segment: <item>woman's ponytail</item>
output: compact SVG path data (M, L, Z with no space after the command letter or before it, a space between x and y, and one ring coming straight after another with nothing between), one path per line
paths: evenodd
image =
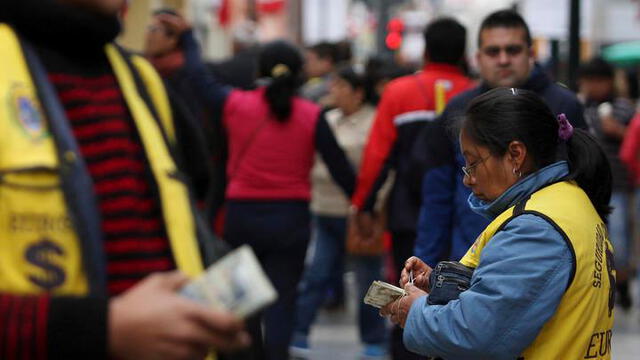
M296 93L298 86L297 82L293 77L291 73L287 72L273 77L269 85L266 87L265 96L270 108L271 112L275 115L276 119L283 122L287 120L291 114L292 106L292 99Z
M601 218L606 222L611 210L609 205L612 191L612 174L609 161L604 151L596 139L586 131L581 129L574 129L572 136L566 140L567 157L569 164L570 172L567 178L569 180L575 180L580 187L585 191Z
M275 41L265 45L260 52L259 61L259 65L260 77L270 79L264 94L270 110L277 120L281 122L287 121L291 114L292 110L292 101L302 83L302 71L303 59L299 52L295 46L284 41Z

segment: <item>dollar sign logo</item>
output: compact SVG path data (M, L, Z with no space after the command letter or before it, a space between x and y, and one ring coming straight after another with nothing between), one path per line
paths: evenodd
M46 238L41 241L29 247L26 252L25 255L26 260L33 265L42 269L44 273L44 276L29 275L28 278L34 284L48 291L50 291L64 283L66 276L64 270L51 261L53 257L64 255L64 250L56 244Z

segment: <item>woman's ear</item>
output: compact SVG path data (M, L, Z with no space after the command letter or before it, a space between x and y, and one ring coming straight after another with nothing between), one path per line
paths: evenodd
M523 142L517 141L512 141L508 146L508 151L509 157L516 171L521 171L526 159L527 155L527 149Z

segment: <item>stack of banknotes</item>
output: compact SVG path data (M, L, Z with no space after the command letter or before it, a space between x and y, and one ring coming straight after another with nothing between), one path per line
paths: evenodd
M277 294L270 281L263 270L250 246L244 245L231 252L208 268L206 272L183 287L180 291L181 295L219 311L228 311L241 318L245 318L259 311L274 302L277 298Z
M405 295L406 295L405 290L385 282L381 281L374 281L369 288L364 298L364 303L375 307L380 308Z

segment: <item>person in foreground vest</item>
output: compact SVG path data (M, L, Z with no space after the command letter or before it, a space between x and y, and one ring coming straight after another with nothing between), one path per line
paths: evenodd
M0 359L25 359L185 359L204 358L211 348L226 350L249 344L241 322L228 314L213 311L178 295L179 288L202 271L205 262L201 248L205 228L199 227L186 183L193 179L183 172L173 153L178 150L178 114L174 114L159 77L147 62L122 50L112 43L120 30L119 12L124 0L25 0L1 2L0 10L0 192ZM188 146L197 148L193 140Z
M459 262L474 269L470 288L445 305L427 305L430 267L416 257L407 259L400 283L410 294L384 307L381 312L405 327L403 340L409 350L422 354L451 359L610 359L615 283L612 248L606 228L612 180L611 170L604 152L595 139L584 130L574 129L564 115L554 116L541 98L531 91L509 88L496 88L474 99L467 110L460 134L461 151L466 161L464 184L473 190L468 200L471 208L492 221ZM410 271L417 275L414 285L408 284Z

